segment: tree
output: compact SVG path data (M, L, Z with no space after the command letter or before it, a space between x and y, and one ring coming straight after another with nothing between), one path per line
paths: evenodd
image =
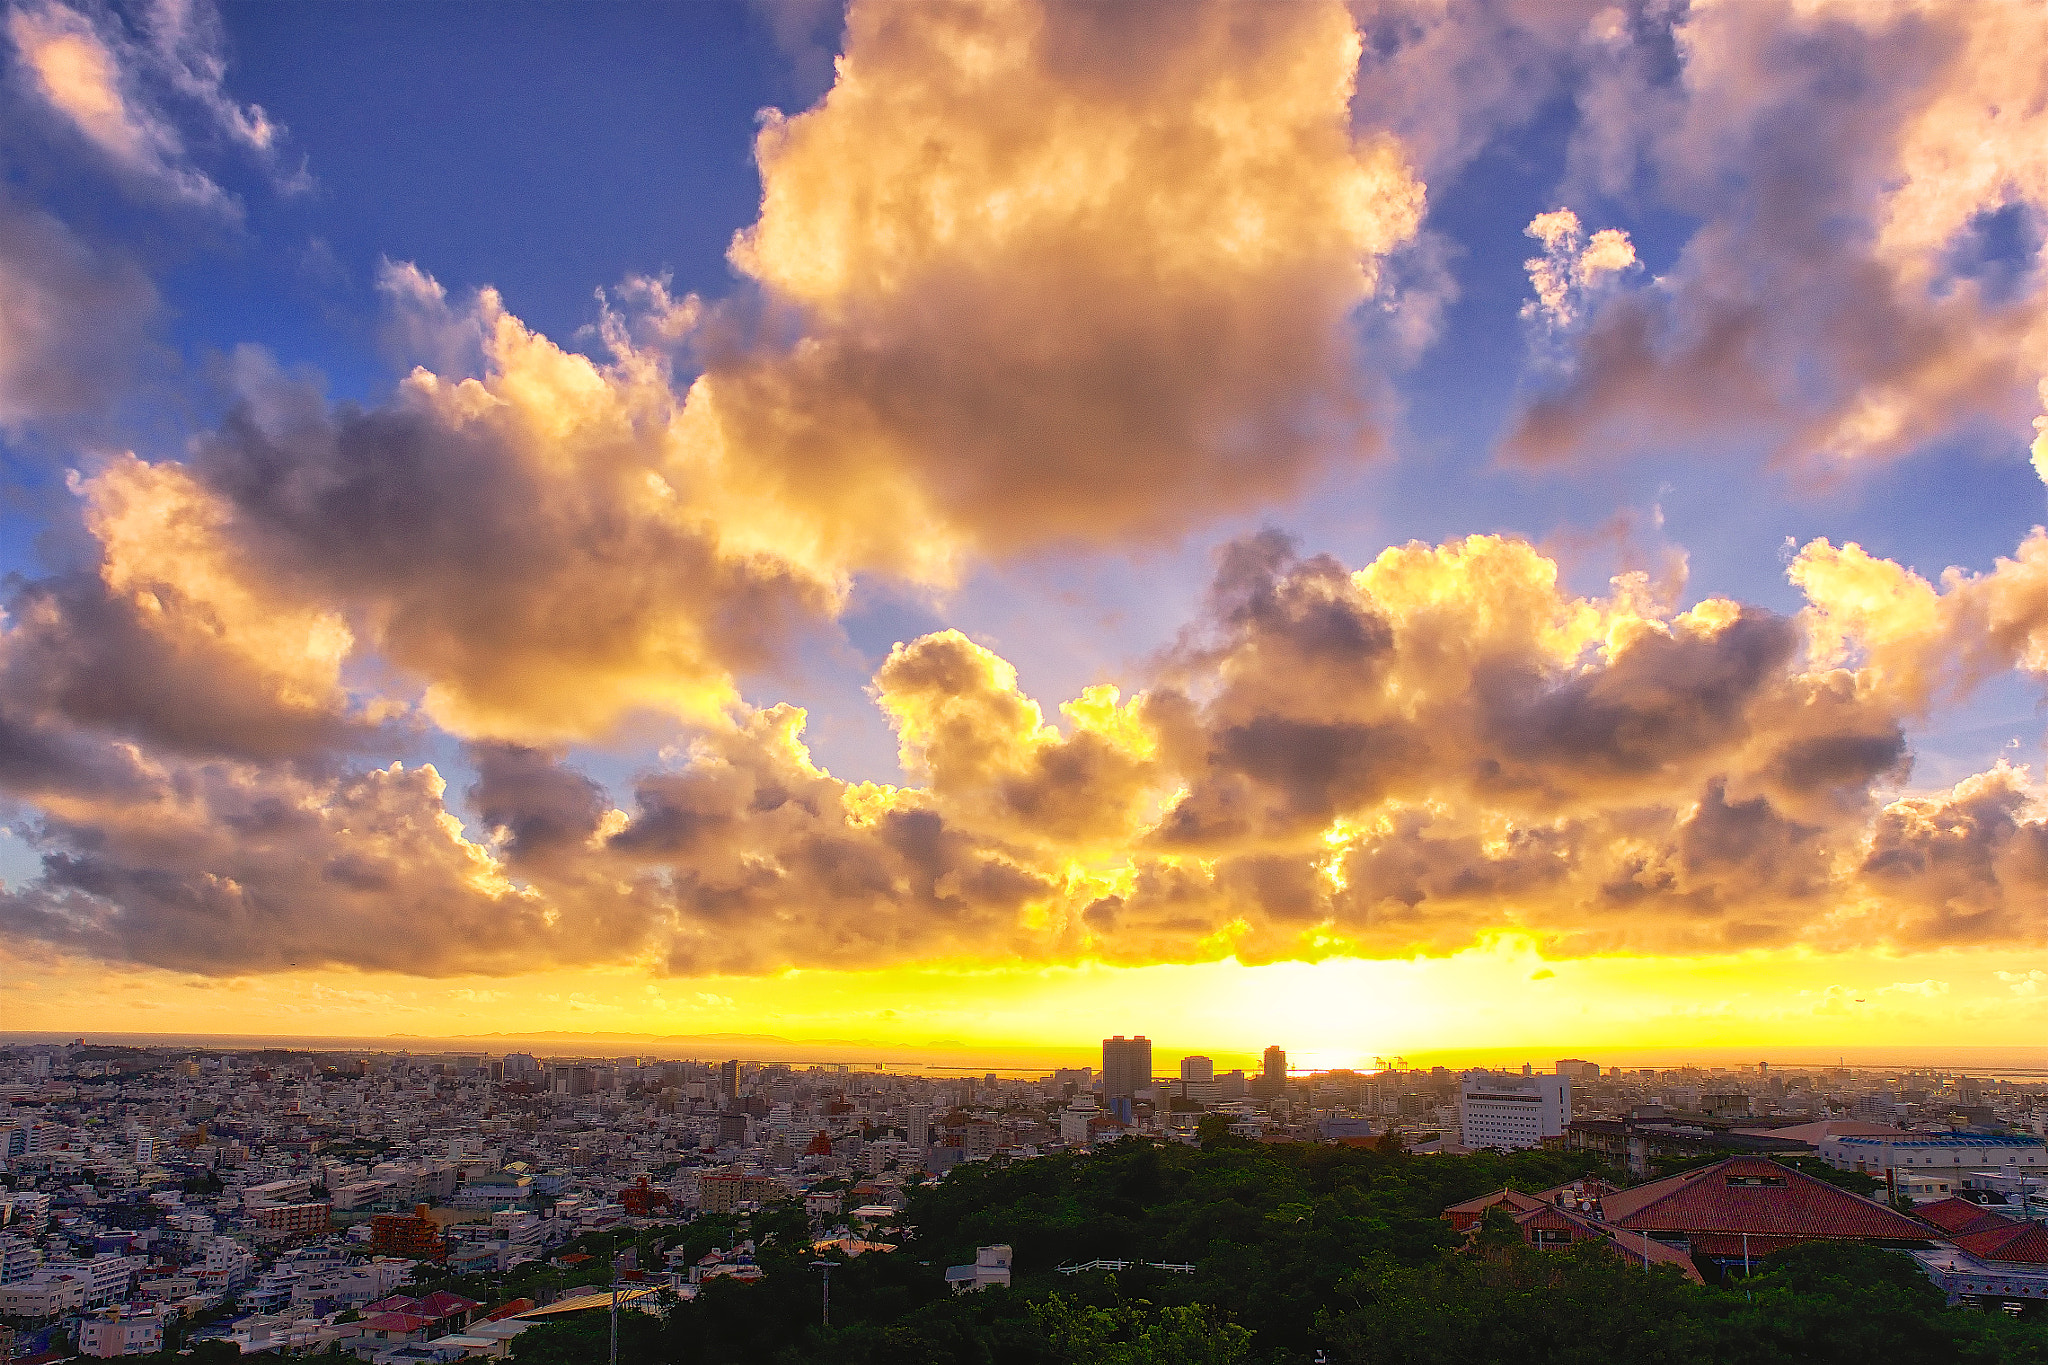
M1059 1359L1077 1365L1233 1365L1248 1355L1253 1334L1227 1319L1210 1305L1169 1306L1152 1313L1144 1301L1095 1308L1056 1294L1032 1310Z

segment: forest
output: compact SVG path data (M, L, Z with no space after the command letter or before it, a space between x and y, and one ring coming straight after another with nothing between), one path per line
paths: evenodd
M821 1278L800 1203L771 1206L744 1218L699 1219L684 1238L692 1254L751 1236L765 1277L751 1283L717 1279L660 1315L621 1313L619 1359L680 1365L941 1365L1148 1365L1172 1361L1197 1365L1427 1365L1482 1362L1766 1365L1773 1362L2048 1364L2048 1323L1950 1308L1906 1254L1861 1245L1812 1243L1763 1260L1748 1279L1696 1286L1668 1266L1647 1270L1593 1244L1566 1251L1529 1250L1504 1218L1490 1219L1467 1243L1438 1217L1444 1206L1505 1185L1536 1191L1596 1170L1589 1158L1549 1152L1431 1156L1331 1145L1260 1144L1211 1133L1200 1146L1128 1139L1088 1154L964 1166L913 1189L898 1252L862 1254L831 1271L830 1326L822 1325ZM595 1365L607 1356L609 1320L601 1311L530 1329L513 1343L519 1365ZM1015 1249L1012 1287L950 1294L943 1273L993 1242ZM1140 1263L1122 1271L1062 1272L1099 1259ZM1149 1263L1193 1266L1192 1272L1153 1269Z

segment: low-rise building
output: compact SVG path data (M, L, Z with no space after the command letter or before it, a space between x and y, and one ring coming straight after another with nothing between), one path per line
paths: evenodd
M330 1224L331 1205L325 1202L307 1202L303 1203L259 1205L249 1211L258 1228L291 1236L310 1236L325 1232Z
M1008 1288L1011 1284L1012 1247L1006 1243L977 1248L975 1261L971 1264L949 1267L946 1272L946 1283L955 1292L975 1292L990 1288Z
M1602 1221L1647 1235L1689 1253L1732 1265L1750 1263L1773 1251L1810 1241L1848 1240L1909 1249L1926 1246L1934 1234L1926 1224L1763 1156L1737 1156L1691 1171L1602 1196L1598 1214Z
M105 1314L83 1318L78 1327L77 1344L80 1354L94 1358L113 1358L154 1353L162 1350L164 1345L164 1328L162 1314L154 1312L131 1314L114 1311Z
M1898 1132L1892 1133L1825 1136L1819 1143L1820 1156L1836 1169L1861 1171L1882 1176L1892 1171L1914 1175L1935 1172L1948 1175L1965 1171L1990 1170L2048 1174L2048 1148L2039 1137L2018 1134L2008 1135L1949 1132Z

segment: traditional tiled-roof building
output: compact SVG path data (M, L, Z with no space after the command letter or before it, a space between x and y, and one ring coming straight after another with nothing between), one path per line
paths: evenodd
M1927 1245L1932 1235L1928 1226L1890 1208L1765 1157L1739 1156L1612 1194L1602 1200L1602 1219L1698 1255L1726 1262L1757 1258L1785 1247L1816 1240L1849 1240L1906 1247Z

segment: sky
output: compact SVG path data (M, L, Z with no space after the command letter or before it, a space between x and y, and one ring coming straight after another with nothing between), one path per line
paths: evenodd
M1526 1049L2037 1047L2048 1034L2048 416L2048 67L2048 8L1996 0L1503 0L389 5L7 0L0 23L0 1010L7 1029L295 1035L743 1034L1062 1057L1112 1032L1231 1057L1276 1042L1323 1064Z

